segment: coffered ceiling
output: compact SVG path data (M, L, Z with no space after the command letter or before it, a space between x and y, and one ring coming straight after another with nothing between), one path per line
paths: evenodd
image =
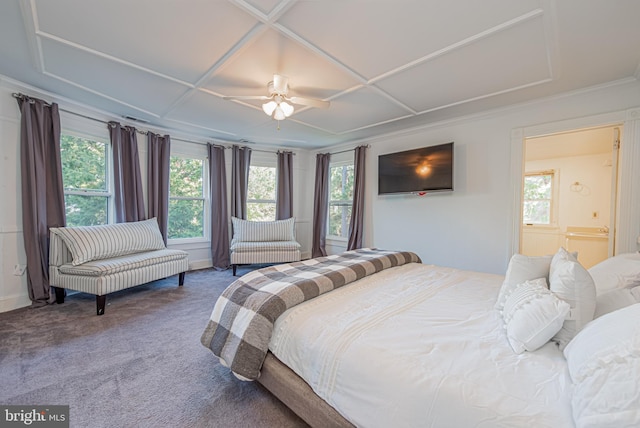
M130 116L167 131L227 141L242 141L290 147L317 148L363 139L433 122L611 82L640 78L640 1L634 0L323 0L3 0L0 5L0 74L73 101L113 114L114 118ZM259 101L229 101L222 96L268 95L267 84L276 72L289 77L291 95L330 100L329 109L298 106L291 117L278 123L263 113Z

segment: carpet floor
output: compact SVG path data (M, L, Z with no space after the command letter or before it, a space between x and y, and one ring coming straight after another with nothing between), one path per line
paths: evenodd
M70 405L70 427L306 427L304 422L256 382L239 382L199 340L218 296L234 279L230 271L220 272L207 269L187 273L184 287L177 287L177 276L108 295L105 315L96 317L95 296L79 293L67 296L63 305L54 304L38 309L24 308L0 314L0 405Z

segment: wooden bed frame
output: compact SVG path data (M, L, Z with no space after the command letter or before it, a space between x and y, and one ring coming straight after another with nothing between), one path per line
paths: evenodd
M270 352L268 352L257 381L312 427L325 427L354 428L353 424L348 421L326 402L318 396L306 382Z

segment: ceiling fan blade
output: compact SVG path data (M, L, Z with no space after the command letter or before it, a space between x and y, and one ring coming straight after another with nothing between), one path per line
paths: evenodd
M302 105L314 107L319 108L328 108L331 102L318 99L311 98L297 97L296 96L288 98L292 103Z
M286 94L288 91L288 77L276 74L274 74L273 81L273 91L279 94Z
M273 97L265 96L259 96L255 95L257 96L223 96L222 98L225 100L267 100L272 98Z

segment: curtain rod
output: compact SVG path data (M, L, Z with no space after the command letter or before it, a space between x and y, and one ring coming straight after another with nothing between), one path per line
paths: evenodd
M110 121L107 121L89 116L79 113L61 108L59 110L73 115L97 122L105 124L110 126ZM215 146L222 147L226 149L231 149L233 146L227 146L222 144L218 144L203 142L194 141L171 137L171 140L203 145L211 144ZM250 148L252 151L268 153L288 152L284 150L272 151L258 149L254 149ZM12 96L17 99L23 98L27 98L31 99L33 97L19 93L12 93ZM156 133L149 130L145 131L140 130L136 129L136 132L143 135L154 134L161 135ZM44 103L49 106L52 104L43 100ZM294 155L297 154L294 152L290 152Z
M355 150L355 148L353 148L352 149L348 149L336 152L330 152L329 154L333 155L350 152ZM356 148L359 147L363 147L370 148L371 146L370 144L366 144L366 145L357 146Z

